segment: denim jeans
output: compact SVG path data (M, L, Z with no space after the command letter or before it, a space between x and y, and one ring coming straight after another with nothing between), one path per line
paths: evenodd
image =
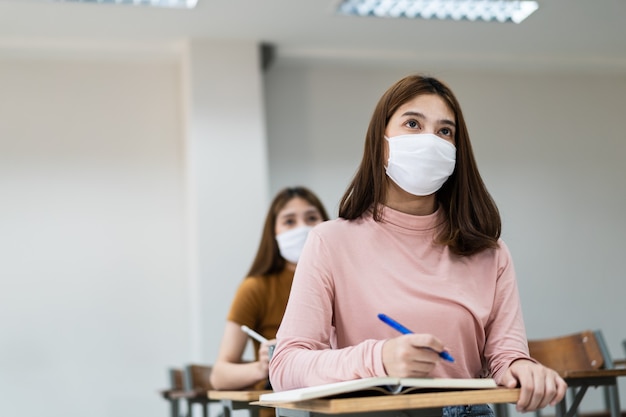
M442 417L495 417L494 412L489 405L485 404L479 404L475 405L453 406L444 407Z
M485 404L478 404L476 405L450 406L441 408L433 408L428 410L422 409L399 410L395 412L388 411L380 412L380 416L408 417L425 416L423 415L449 417L495 417L495 413L489 405ZM350 414L350 417L364 416L368 414Z

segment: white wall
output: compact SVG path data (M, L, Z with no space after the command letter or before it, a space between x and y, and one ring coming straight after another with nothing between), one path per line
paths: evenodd
M165 381L165 366L176 363L190 351L188 312L170 301L186 297L183 194L179 65L171 61L141 62L96 62L65 60L12 60L0 62L0 226L0 385L2 414L90 416L124 415L129 410L147 409L161 380Z
M602 329L614 357L625 357L621 342L626 337L623 322L626 312L622 294L626 293L626 281L623 269L626 197L626 135L622 126L626 104L626 75L497 73L428 69L424 72L442 78L453 88L462 106L482 174L501 211L503 219L503 236L514 256L529 338L548 337L588 329ZM378 98L396 80L419 69L373 69L306 62L276 62L266 76L266 91L272 191L295 177L320 193L334 218L341 197L360 161L367 124ZM589 400L582 408L598 406L593 391Z
M261 73L257 45L253 42L190 42L173 49L128 51L127 46L120 46L121 53L67 45L60 51L28 51L18 57L0 54L0 408L2 415L47 416L55 417L168 416L170 407L156 392L167 386L167 367L210 362L215 358L229 302L256 249L268 200L268 183Z

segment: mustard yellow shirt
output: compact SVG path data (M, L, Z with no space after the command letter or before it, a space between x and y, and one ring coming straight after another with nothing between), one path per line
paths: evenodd
M268 339L274 339L284 314L295 272L284 268L280 273L262 276L251 276L244 279L240 285L233 300L227 319L241 325L247 326ZM258 361L259 343L253 340L255 348L255 357Z

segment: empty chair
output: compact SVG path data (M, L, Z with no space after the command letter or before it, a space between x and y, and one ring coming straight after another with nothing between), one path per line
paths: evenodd
M191 416L191 409L194 404L200 404L202 407L203 417L208 417L209 411L209 403L216 401L208 399L208 391L213 389L210 383L210 376L212 369L211 365L190 364L185 367L184 380L184 385L185 389L190 395L188 399L189 408Z
M605 387L607 409L612 417L620 417L620 408L617 384L617 377L626 375L626 369L615 369L601 331L593 331L587 330L578 333L552 338L529 340L528 344L531 357L558 372L568 384L573 397L568 410L567 397L555 408L558 417L571 417L577 415L578 408L588 388L600 386Z
M181 417L181 403L189 398L190 394L184 390L184 372L182 369L174 368L170 368L168 371L169 387L159 393L170 403L170 413L171 417Z

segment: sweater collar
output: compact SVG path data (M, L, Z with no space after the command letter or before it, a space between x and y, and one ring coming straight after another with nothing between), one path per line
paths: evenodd
M381 205L382 222L386 223L405 229L416 231L428 231L437 228L444 221L443 216L443 212L440 207L432 214L422 216L409 214L398 211L387 206Z

